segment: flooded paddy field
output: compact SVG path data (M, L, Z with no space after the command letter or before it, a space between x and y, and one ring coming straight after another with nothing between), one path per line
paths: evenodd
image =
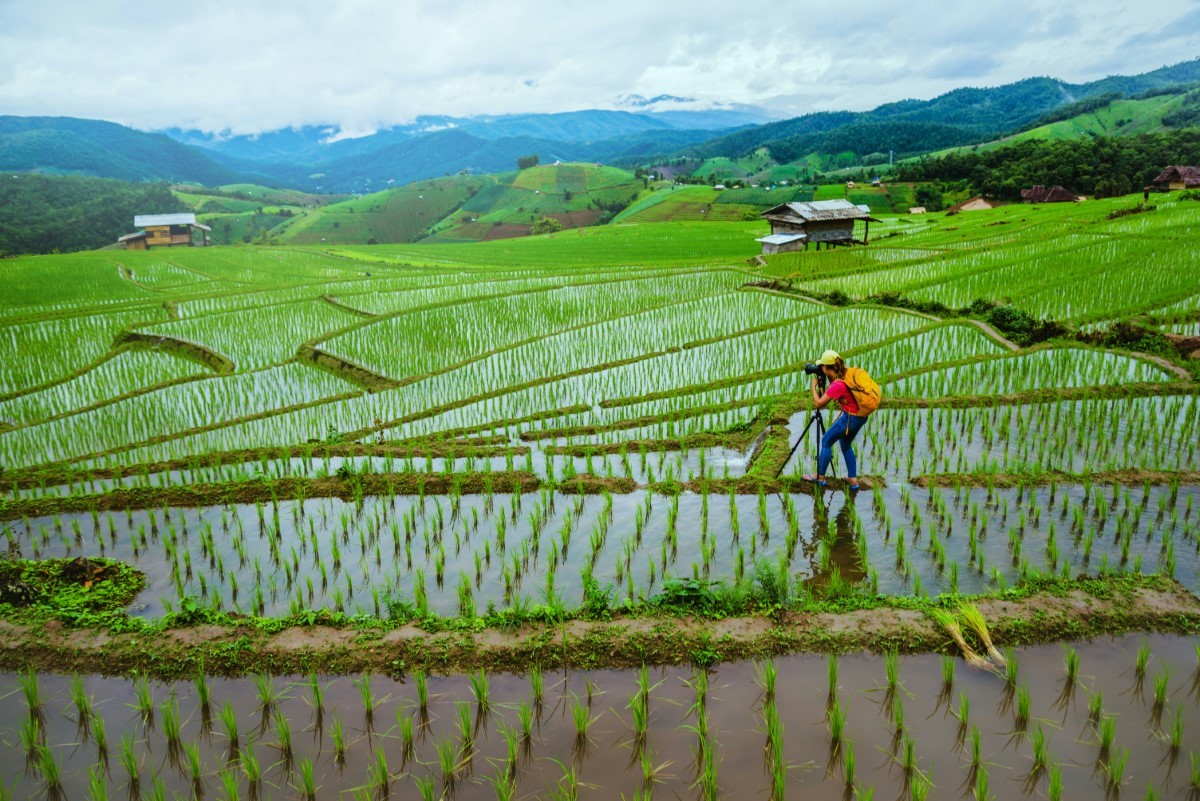
M131 611L151 619L178 608L184 597L229 612L281 617L308 609L386 616L393 601L408 603L421 614L474 617L487 609L561 604L573 608L582 601L585 577L611 588L612 603L645 601L672 579L750 584L762 573L784 574L801 587L840 579L870 594L927 596L996 592L1026 577L1128 572L1169 574L1194 592L1200 584L1200 486L1095 484L1007 488L903 486L817 494L690 492L669 496L646 492L567 495L555 492L415 497L313 498L272 503L61 514L7 521L3 534L10 555L26 558L109 557L135 565L148 580Z
M799 655L755 663L733 662L706 670L688 667L461 675L255 676L170 682L99 676L0 674L0 694L10 712L0 724L0 777L13 798L492 798L908 798L1192 799L1200 789L1200 654L1192 637L1137 635L1006 651L1004 666L985 669L939 655Z

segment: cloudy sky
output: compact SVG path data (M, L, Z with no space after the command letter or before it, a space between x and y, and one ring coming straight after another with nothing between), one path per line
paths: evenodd
M904 97L928 98L962 85L989 86L1043 74L1078 83L1113 74L1132 74L1200 56L1200 0L1049 2L1042 0L943 0L733 3L728 0L607 0L585 3L549 0L295 0L188 3L111 0L0 0L0 114L76 116L111 120L147 130L175 126L249 133L296 125L329 124L359 131L409 121L418 114L468 115L612 108L622 94L678 94L706 103L753 103L781 117L825 109L864 109Z

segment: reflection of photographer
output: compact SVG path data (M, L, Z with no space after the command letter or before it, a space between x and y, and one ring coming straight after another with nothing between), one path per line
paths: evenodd
M848 368L836 352L827 349L816 363L805 366L804 371L813 376L811 385L814 408L819 411L835 400L843 412L828 428L822 438L816 475L805 475L803 479L815 482L819 486L825 486L825 473L832 459L832 448L835 441L840 445L845 463L849 485L853 490L858 488L856 457L852 447L852 442L865 423L868 415L878 407L881 395L880 387L862 368ZM826 390L826 381L830 382Z

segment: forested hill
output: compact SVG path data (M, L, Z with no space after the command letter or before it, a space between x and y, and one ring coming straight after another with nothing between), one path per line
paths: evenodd
M211 185L236 182L241 177L239 173L219 165L200 150L180 144L166 135L142 132L110 122L64 117L32 117L0 116L0 171L36 171L60 174L77 174L134 181L154 180L187 181Z
M1113 76L1087 83L1073 84L1047 77L1032 78L994 88L959 88L929 100L907 100L886 104L866 112L819 112L743 130L678 151L677 155L701 158L744 156L766 146L777 160L787 161L809 152L833 153L847 150L861 155L877 151L911 154L985 141L1029 126L1061 109L1091 98L1132 96L1172 87L1179 90L1200 80L1200 58L1135 76Z
M174 196L168 185L161 183L132 183L118 180L78 176L45 176L33 174L6 175L0 177L0 256L25 253L45 253L99 248L114 243L119 236L132 231L134 214L186 212L190 208Z

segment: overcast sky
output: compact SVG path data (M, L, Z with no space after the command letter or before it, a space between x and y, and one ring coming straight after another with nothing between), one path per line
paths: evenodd
M360 131L409 121L418 114L472 115L612 108L621 94L679 94L707 103L749 103L784 117L827 108L861 110L901 98L928 98L960 86L991 86L1042 74L1076 82L1148 70L1200 56L1200 0L1045 2L1041 0L918 0L736 3L729 0L604 0L586 3L545 0L292 0L189 3L100 0L0 0L0 114L73 116L111 120L147 130L175 126L249 133L296 125L329 124Z

